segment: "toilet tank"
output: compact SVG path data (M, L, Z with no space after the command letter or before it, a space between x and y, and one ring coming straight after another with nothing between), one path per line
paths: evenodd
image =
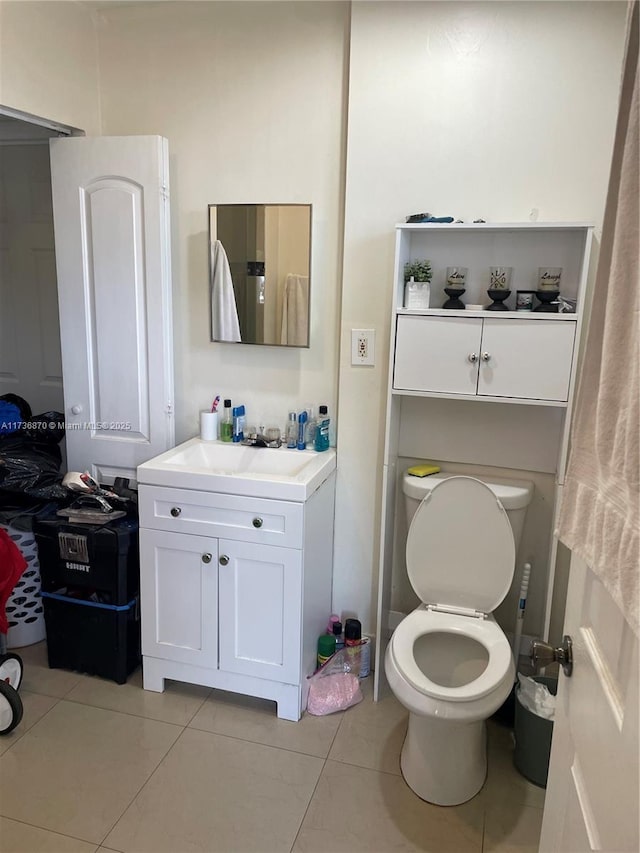
M487 485L501 502L506 512L512 527L516 549L519 545L527 509L533 495L534 485L531 481L491 477L490 479L474 475L474 479L479 480ZM465 475L441 470L439 473L422 477L418 477L405 473L403 477L403 489L407 524L410 525L412 518L420 503L424 498L439 482L452 477Z

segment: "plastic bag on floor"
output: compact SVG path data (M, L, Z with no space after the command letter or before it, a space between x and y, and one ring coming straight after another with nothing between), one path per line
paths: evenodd
M322 716L345 710L362 701L363 697L360 685L359 673L360 669L360 656L349 655L349 651L346 647L335 654L311 677L307 705L307 712L313 715Z
M520 685L518 695L518 699L523 706L532 713L545 719L554 720L556 697L550 693L549 688L544 684L537 682L532 678L519 673L518 677Z

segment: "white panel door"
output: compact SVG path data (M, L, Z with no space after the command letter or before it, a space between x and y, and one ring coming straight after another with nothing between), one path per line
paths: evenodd
M568 395L576 324L572 321L497 319L484 319L478 385L478 396L514 397L554 401L567 401Z
M59 331L49 153L46 144L30 145L7 145L0 147L0 394L14 393L26 399L34 414L63 409L62 370Z
M299 682L300 670L302 571L301 551L273 546L265 546L220 539L219 546L219 670L294 684Z
M478 366L482 325L481 319L402 315L397 317L394 375L394 389L475 395L477 386Z
M638 641L609 594L584 562L572 555L564 631L573 638L574 665L572 676L560 678L540 847L542 853L585 853L589 851L636 853L640 848L639 822L639 672Z
M135 477L136 467L174 444L168 183L168 147L165 139L153 136L54 139L50 143L64 388L68 463L71 470L89 470L99 481L110 482L117 475Z
M218 598L217 575L217 539L160 531L140 529L142 629L142 655L211 668L217 668L217 620Z

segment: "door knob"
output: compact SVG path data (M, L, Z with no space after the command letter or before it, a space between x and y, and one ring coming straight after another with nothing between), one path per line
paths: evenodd
M181 508L179 507L175 507L171 508L170 513L172 517L177 518L181 513Z
M492 355L488 352L483 352L481 356L482 360L482 361L486 362L490 361Z
M259 517L257 517L253 519L252 523L255 528L261 528L263 524L263 519Z
M224 566L228 565L229 561L229 557L226 555L221 555L219 558L219 563Z
M202 555L202 562L206 564L210 563L212 559L212 555L210 553L206 553Z
M471 363L476 363L478 359L478 357L477 353L470 353L468 356L468 361Z
M535 640L531 643L530 654L530 660L536 672L541 668L546 666L551 663L557 662L562 666L565 676L570 677L572 673L573 664L572 639L569 635L564 635L561 647L555 648L546 642Z

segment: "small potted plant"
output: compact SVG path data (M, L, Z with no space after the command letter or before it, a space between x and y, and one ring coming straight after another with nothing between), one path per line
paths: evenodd
M429 307L430 295L430 282L432 278L432 269L430 261L426 259L419 259L405 263L404 268L405 294L404 307L408 309L423 309Z

